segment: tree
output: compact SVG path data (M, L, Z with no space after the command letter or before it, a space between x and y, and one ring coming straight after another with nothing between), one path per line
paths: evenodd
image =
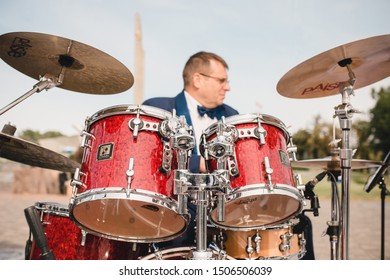
M310 131L301 129L293 135L293 142L297 147L297 154L298 160L309 159L315 159L330 156L330 152L332 147L329 145L333 139L333 125L322 121L320 115L314 116L314 122L313 127ZM337 138L337 134L335 137Z
M390 139L389 135L390 117L390 86L386 89L382 88L377 92L373 89L371 92L372 97L377 101L374 107L370 111L371 115L370 128L370 132L372 136L371 144L372 148L377 154L377 160L383 158L387 154L390 149Z
M43 134L38 131L28 129L22 131L19 136L22 139L33 142L37 143L39 139L49 138L63 136L63 134L59 132L54 131L50 131L43 133Z

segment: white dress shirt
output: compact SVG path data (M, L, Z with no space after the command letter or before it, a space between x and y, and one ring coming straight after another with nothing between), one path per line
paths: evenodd
M200 116L200 115L197 108L198 104L200 106L202 105L188 93L184 91L185 96L190 115L192 122L192 126L196 143L197 150L199 156L199 150L199 146L201 138L203 131L204 131L214 123L219 120L216 119L218 118L211 119L208 115Z

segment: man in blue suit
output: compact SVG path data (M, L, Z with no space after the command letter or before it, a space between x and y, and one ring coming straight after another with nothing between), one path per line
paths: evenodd
M174 108L178 116L184 115L188 124L193 127L196 145L196 150L190 160L190 171L194 173L205 172L205 165L199 154L197 147L203 130L204 130L223 116L228 117L238 114L238 111L223 103L227 92L230 91L230 87L228 77L228 66L224 59L213 53L201 51L191 56L185 65L183 72L184 90L175 97L158 97L147 100L142 104L160 108L171 112Z
M199 145L202 132L215 122L221 119L222 116L227 117L237 115L238 111L223 103L227 92L230 91L230 87L228 77L228 65L223 58L216 54L202 51L191 56L186 63L183 72L184 90L175 97L158 97L147 100L142 104L160 108L171 112L175 108L177 116L185 116L188 125L192 126L195 138L195 148L189 162L189 171L192 173L206 173L205 162L199 152ZM195 226L196 206L189 202L188 209L191 216L191 221L185 234L174 240L157 245L160 247L179 246L193 246L195 241Z

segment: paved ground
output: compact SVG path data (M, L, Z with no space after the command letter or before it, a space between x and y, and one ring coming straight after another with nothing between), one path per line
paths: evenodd
M24 214L24 209L35 204L37 202L55 202L68 204L69 200L67 196L63 195L31 194L14 194L10 191L0 190L0 260L17 260L24 259L24 252L26 240L28 239L28 226ZM349 259L354 260L380 260L381 240L381 205L379 197L377 201L351 201L350 208L350 225L349 229L350 235L348 241L348 249ZM330 244L328 235L322 236L323 231L327 230L327 223L330 219L330 200L319 201L321 206L318 218L308 214L312 221L314 234L314 247L316 260L330 260ZM390 260L390 204L388 201L385 207L386 211L385 230L385 259Z

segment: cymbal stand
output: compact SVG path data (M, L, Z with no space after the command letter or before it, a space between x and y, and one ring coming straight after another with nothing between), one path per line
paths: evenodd
M378 185L381 191L381 195L380 193L381 199L381 260L385 260L385 199L387 195L390 195L390 193L387 189L384 177L384 175L390 165L390 151L389 151L386 156L381 165L377 170L375 173L368 182L364 189L367 192L369 192L376 186L374 185Z
M328 171L328 178L330 178L332 188L331 209L331 221L327 222L328 227L326 231L323 235L324 236L325 234L329 235L330 247L330 260L339 260L339 251L338 247L339 241L339 216L340 210L339 199L336 176L338 176L339 171Z
M37 92L39 92L45 89L47 90L62 84L62 80L60 80L61 76L60 74L60 77L55 77L49 74L47 74L42 77L41 78L39 82L33 86L33 89L29 91L8 105L4 107L0 110L0 115L1 115L9 110L29 97L33 94Z
M11 103L0 110L0 116L7 111L26 99L36 92L40 92L43 90L48 90L52 88L57 86L62 85L65 73L66 68L68 68L72 66L75 60L69 54L73 44L71 40L67 49L67 54L59 56L58 62L61 66L61 71L58 77L51 74L46 73L44 76L40 76L39 82L33 86L33 89L29 91Z
M342 147L340 150L340 154L342 182L341 212L340 227L341 225L340 240L340 259L348 259L349 222L349 212L350 174L352 163L352 157L353 153L350 147L350 132L352 125L352 121L353 113L358 112L353 108L349 102L350 100L350 95L353 94L353 85L356 79L354 74L349 66L352 62L352 59L344 59L337 64L342 67L347 67L350 79L351 80L339 84L340 91L342 96L342 104L335 107L335 114L339 119L340 126L342 130Z

